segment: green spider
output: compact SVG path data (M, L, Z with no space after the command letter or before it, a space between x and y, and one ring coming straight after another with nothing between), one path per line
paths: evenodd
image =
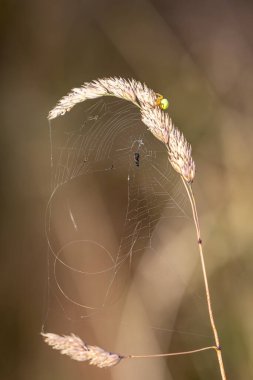
M162 109L162 110L166 110L169 106L169 102L168 99L164 98L161 94L157 93L157 97L155 105Z

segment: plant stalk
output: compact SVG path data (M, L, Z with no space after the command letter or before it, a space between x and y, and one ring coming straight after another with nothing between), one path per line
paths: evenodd
M193 217L196 230L198 244L202 270L204 280L206 296L209 316L210 322L213 332L216 348L217 357L219 365L222 380L226 380L225 368L224 367L218 333L215 323L212 307L209 286L207 276L205 263L204 258L202 241L200 231L200 227L198 217L197 209L194 195L192 189L191 184L187 183L185 179L181 177L189 198L192 210Z
M175 356L191 354L213 349L216 350L216 346L208 346L210 347L206 347L188 351L176 352L172 353L158 354L153 354L133 355L123 356L123 358L130 359L149 358L155 358L164 357Z

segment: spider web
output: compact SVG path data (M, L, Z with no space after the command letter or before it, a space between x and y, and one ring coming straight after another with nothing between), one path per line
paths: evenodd
M46 233L49 249L49 292L60 307L60 312L70 319L88 317L113 305L122 299L141 259L146 252L156 255L156 229L159 224L177 218L190 218L188 214L188 203L179 177L170 166L164 145L152 136L140 119L139 110L128 102L111 98L104 98L94 101L88 101L77 106L68 114L50 123L51 147L51 168L52 172L51 193L46 212Z

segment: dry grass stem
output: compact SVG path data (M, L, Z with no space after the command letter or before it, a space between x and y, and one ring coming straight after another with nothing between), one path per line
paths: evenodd
M68 112L78 103L103 96L114 96L131 102L140 109L141 117L142 122L146 125L152 134L166 146L168 153L168 158L174 170L180 174L186 189L191 205L197 236L206 294L209 317L214 336L215 346L206 347L199 349L178 353L150 355L136 355L120 356L116 354L111 354L98 347L85 345L82 340L74 335L62 337L54 334L43 334L46 342L63 353L68 355L76 360L83 361L88 360L92 364L102 367L115 365L123 358L146 358L187 354L212 349L216 350L221 376L223 380L227 379L225 373L219 341L218 333L215 324L212 308L209 288L204 259L203 250L197 211L195 200L191 185L195 175L195 164L191 155L192 150L190 145L186 140L182 133L174 126L169 116L159 102L163 97L147 87L146 85L131 79L113 78L99 79L89 83L85 83L79 88L75 88L67 95L60 100L56 106L49 113L48 118L53 119Z
M191 206L197 237L199 251L200 257L203 276L205 288L206 296L208 311L210 322L213 332L216 348L217 357L221 374L222 380L226 380L225 368L224 367L221 349L220 344L219 337L214 318L208 281L205 262L204 257L202 241L199 222L197 209L194 195L191 184L185 182L184 178L182 178Z
M62 336L56 334L50 333L40 333L44 338L45 342L50 345L53 349L60 350L61 353L67 355L72 359L78 361L89 361L89 364L96 366L100 368L109 367L113 366L119 363L123 357L116 354L108 352L99 347L85 344L80 338L73 334Z
M197 353L208 350L216 350L216 346L210 346L188 351L167 353L163 354L123 355L108 352L101 348L97 346L91 346L84 343L80 338L73 334L69 336L61 336L56 334L50 333L40 333L44 338L45 342L49 344L53 349L60 350L61 353L69 356L71 359L79 361L89 361L89 364L94 365L100 368L111 367L119 363L123 359L145 359L166 357L173 356L187 355Z

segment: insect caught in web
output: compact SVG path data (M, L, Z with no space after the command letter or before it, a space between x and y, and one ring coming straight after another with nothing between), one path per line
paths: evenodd
M157 106L163 110L164 110L168 109L169 105L169 103L168 99L164 98L161 94L157 93L157 98L155 104Z
M134 152L134 159L136 167L139 167L140 165L140 155L137 151L135 154Z

